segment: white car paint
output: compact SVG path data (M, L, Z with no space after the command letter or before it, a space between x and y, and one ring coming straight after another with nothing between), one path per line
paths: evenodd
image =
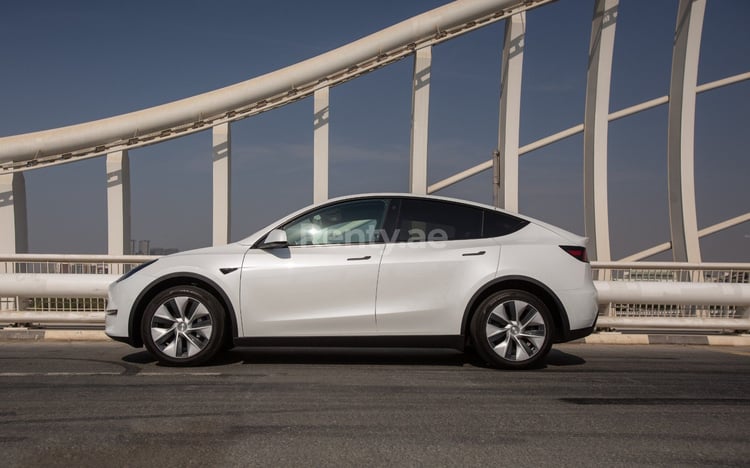
M522 278L539 285L552 294L563 307L565 332L577 336L590 332L596 320L597 306L590 265L573 257L559 246L585 246L585 238L521 215L512 214L530 223L511 234L493 238L415 242L387 242L365 244L297 245L272 249L260 248L259 244L269 232L314 209L358 198L409 198L444 201L490 210L497 210L485 205L440 197L399 194L368 194L332 200L321 205L304 208L281 219L236 243L170 255L111 285L106 318L106 333L113 338L140 345L137 315L146 304L137 302L152 287L169 278L197 278L213 287L228 309L235 339L254 337L459 336L466 334L466 311L473 297L494 281L510 278Z
M243 332L245 336L330 336L375 334L375 302L379 263L385 246L381 244L356 245L298 246L271 250L249 249L244 259L241 277L241 294L240 307L243 317Z
M381 264L378 285L376 311L378 333L414 335L460 335L462 313L472 295L484 284L495 278L501 245L493 239L473 239L469 240L441 241L418 243L398 243L387 246Z

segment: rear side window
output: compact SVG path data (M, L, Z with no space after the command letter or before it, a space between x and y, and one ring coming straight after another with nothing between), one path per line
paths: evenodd
M474 207L431 200L402 199L400 213L396 227L397 231L396 238L398 242L416 241L477 239L482 237L483 210Z
M484 216L483 237L485 238L498 237L507 235L517 231L526 226L529 222L511 215L499 212L487 210L484 210Z

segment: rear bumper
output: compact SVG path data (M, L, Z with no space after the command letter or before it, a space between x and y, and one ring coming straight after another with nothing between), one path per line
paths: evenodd
M595 329L598 317L598 304L596 290L591 282L584 287L576 290L559 292L558 297L564 310L567 321L557 335L556 342L566 342L582 338L591 334Z
M583 338L591 334L595 329L598 316L594 319L594 323L592 326L584 328L571 330L567 330L560 334L556 342L560 343L567 342Z

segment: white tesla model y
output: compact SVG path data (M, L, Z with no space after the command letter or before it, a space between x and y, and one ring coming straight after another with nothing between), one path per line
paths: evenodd
M170 255L135 268L110 286L105 331L111 338L147 348L160 362L172 365L197 365L234 345L265 346L363 346L472 348L491 366L522 369L542 362L554 342L568 341L591 334L597 318L596 296L583 238L541 222L484 205L439 197L401 194L369 194L339 198L295 212L239 242Z

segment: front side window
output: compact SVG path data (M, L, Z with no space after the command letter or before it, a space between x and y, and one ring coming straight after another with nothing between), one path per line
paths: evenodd
M380 199L350 201L324 207L306 214L286 224L282 229L287 233L287 240L290 246L344 244L362 244L380 242L388 201Z

